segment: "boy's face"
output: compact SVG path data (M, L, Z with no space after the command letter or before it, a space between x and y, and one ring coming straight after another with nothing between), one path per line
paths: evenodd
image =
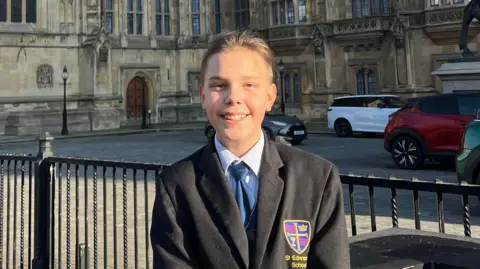
M261 125L266 112L270 111L275 101L277 90L271 79L271 68L259 53L243 48L239 48L215 54L209 59L205 75L204 85L200 88L201 103L206 110L208 120L216 130L219 140L227 147L240 147L244 146L251 147L258 140L261 130Z

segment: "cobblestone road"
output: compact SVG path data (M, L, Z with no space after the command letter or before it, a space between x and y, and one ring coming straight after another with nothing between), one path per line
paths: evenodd
M120 180L114 188L110 180L107 185L107 196L103 194L103 184L100 179L95 190L90 176L87 191L81 179L77 194L75 182L71 182L71 197L67 199L65 181L62 187L62 192L58 192L56 210L59 214L59 201L62 201L62 215L56 215L61 220L62 247L59 247L63 257L61 263L65 264L66 251L70 251L71 262L74 260L74 253L76 213L76 198L79 198L79 233L82 237L79 242L86 242L83 232L85 227L89 227L88 240L92 248L97 237L98 254L97 261L103 268L104 256L104 226L106 227L108 256L113 256L113 231L117 231L118 267L127 262L132 269L135 261L135 233L139 236L138 247L139 268L145 268L146 250L148 231L145 231L145 215L150 223L149 211L153 205L154 185L152 181L137 183L137 228L135 228L134 207L134 185L130 173L124 189ZM101 159L156 162L161 163L171 163L186 156L203 145L205 139L200 132L188 132L184 133L160 133L64 140L54 141L53 149L56 156L83 157L93 157ZM433 165L427 165L425 169L418 171L405 171L396 168L388 154L384 152L381 138L352 138L342 139L329 135L312 136L298 147L329 159L339 167L341 173L353 173L363 175L371 173L377 176L393 175L399 178L409 178L414 176L424 180L433 180L437 178L447 182L455 183L455 174L453 170ZM462 235L463 231L461 197L446 195L444 199L446 226L446 233ZM438 231L436 204L436 196L423 192L420 196L421 228L428 231ZM357 217L357 234L370 232L369 201L367 188L355 188L355 202ZM377 229L381 230L391 227L390 190L378 189L375 194L376 204L375 208ZM411 192L397 191L397 198L400 228L414 228L412 200ZM37 147L36 143L2 145L0 153L36 153ZM480 233L480 207L477 199L471 199L472 229L473 236L478 237ZM345 185L344 190L346 216L350 235L350 207L348 199L348 189ZM66 248L67 220L70 220L71 238L70 250ZM123 238L124 232L128 241L127 260L123 260ZM105 196L107 203L107 223L103 217ZM113 210L113 188L117 194L115 201L117 208ZM92 267L94 262L94 253L93 248L90 254ZM109 268L113 268L113 259L108 259ZM4 211L4 215L12 215L13 203L10 212ZM9 234L12 241L14 229L11 229ZM13 196L14 187L13 182L10 187ZM19 204L21 195L15 196ZM113 226L113 219L117 219L117 224ZM13 247L8 250L13 256ZM17 248L16 256L20 257L20 253ZM124 230L124 219L128 228ZM95 220L98 228L93 229ZM83 203L88 196L88 204ZM86 226L84 216L88 216ZM13 215L9 220L13 224ZM149 203L144 203L147 196ZM96 193L97 200L92 199ZM19 232L15 240L19 240ZM119 174L117 179L123 178ZM97 215L94 210L96 205Z

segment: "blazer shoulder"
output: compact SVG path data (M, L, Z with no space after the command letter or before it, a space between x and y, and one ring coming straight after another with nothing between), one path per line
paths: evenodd
M325 158L319 156L314 154L294 147L281 144L277 144L277 149L282 160L285 166L297 168L307 172L312 173L327 175L331 173L333 169L337 169L335 165L330 161Z
M161 172L160 177L163 182L166 186L172 187L172 185L176 185L181 184L185 181L189 181L189 179L193 179L195 176L195 170L198 163L205 147L203 147L190 155L170 165L165 166Z
M294 147L281 144L277 144L277 149L284 162L286 158L286 160L290 162L298 162L302 163L307 162L330 167L335 165L332 162L320 156L314 154Z

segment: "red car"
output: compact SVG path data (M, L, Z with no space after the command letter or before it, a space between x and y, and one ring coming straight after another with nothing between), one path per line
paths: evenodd
M413 169L420 168L423 164L426 158L438 161L452 160L461 149L461 142L465 126L475 119L476 113L480 107L480 92L464 92L429 96L409 99L406 106L389 116L389 121L385 128L384 137L384 146L385 150L391 153L393 160L397 166L403 169Z

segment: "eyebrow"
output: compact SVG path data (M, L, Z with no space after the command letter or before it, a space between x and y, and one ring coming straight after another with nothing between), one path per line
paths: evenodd
M208 79L209 81L212 80L223 80L223 81L227 80L227 79L220 76L213 76ZM242 79L260 79L260 77L258 76L243 76Z

